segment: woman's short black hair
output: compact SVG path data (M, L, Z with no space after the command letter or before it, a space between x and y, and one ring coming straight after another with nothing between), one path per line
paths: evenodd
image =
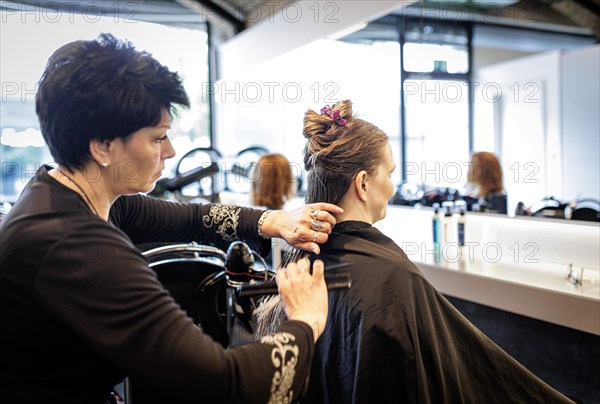
M170 71L145 51L139 51L129 42L120 40L110 34L101 34L97 39L86 41L77 41L64 45L52 54L42 75L36 96L36 109L42 133L56 162L68 168L83 168L90 159L89 144L90 140L112 140L118 137L124 138L143 127L155 126L160 122L162 110L166 109L170 112L174 104L189 107L189 100L178 74Z

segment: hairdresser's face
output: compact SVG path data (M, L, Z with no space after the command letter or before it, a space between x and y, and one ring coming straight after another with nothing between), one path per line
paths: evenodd
M107 170L113 170L108 172L112 179L114 186L115 194L120 195L151 191L160 177L165 166L164 161L174 156L175 152L167 134L172 121L170 115L165 108L162 112L161 120L156 126L143 128L135 132L125 139L118 138L113 141L111 163Z
M379 165L375 174L369 182L367 207L373 223L383 219L386 215L388 203L396 191L392 180L392 174L396 167L394 163L390 144L386 144L384 152L383 159Z

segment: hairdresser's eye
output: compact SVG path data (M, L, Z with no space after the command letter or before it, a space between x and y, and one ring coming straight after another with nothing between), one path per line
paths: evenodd
M168 139L168 135L166 134L156 139L157 143L161 143Z

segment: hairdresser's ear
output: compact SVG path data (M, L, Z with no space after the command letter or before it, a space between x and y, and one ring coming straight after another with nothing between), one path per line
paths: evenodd
M92 140L89 147L91 156L99 165L110 164L111 156L110 157L111 147L111 142L106 140L103 141L99 140Z
M355 188L359 199L366 202L367 198L367 192L368 188L367 179L367 172L363 170L359 172L355 178L354 183Z

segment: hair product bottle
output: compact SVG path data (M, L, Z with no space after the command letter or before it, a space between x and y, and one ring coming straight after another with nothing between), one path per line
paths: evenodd
M434 214L432 220L432 229L434 252L434 259L436 263L441 262L441 254L443 238L443 224L444 216L439 207L439 204L434 204Z
M465 215L465 211L461 209L460 213L457 219L457 240L458 244L461 248L465 246L465 222L466 220Z
M442 203L443 211L444 209L443 232L443 244L454 243L456 242L456 227L454 215L454 205L452 201L447 201Z

